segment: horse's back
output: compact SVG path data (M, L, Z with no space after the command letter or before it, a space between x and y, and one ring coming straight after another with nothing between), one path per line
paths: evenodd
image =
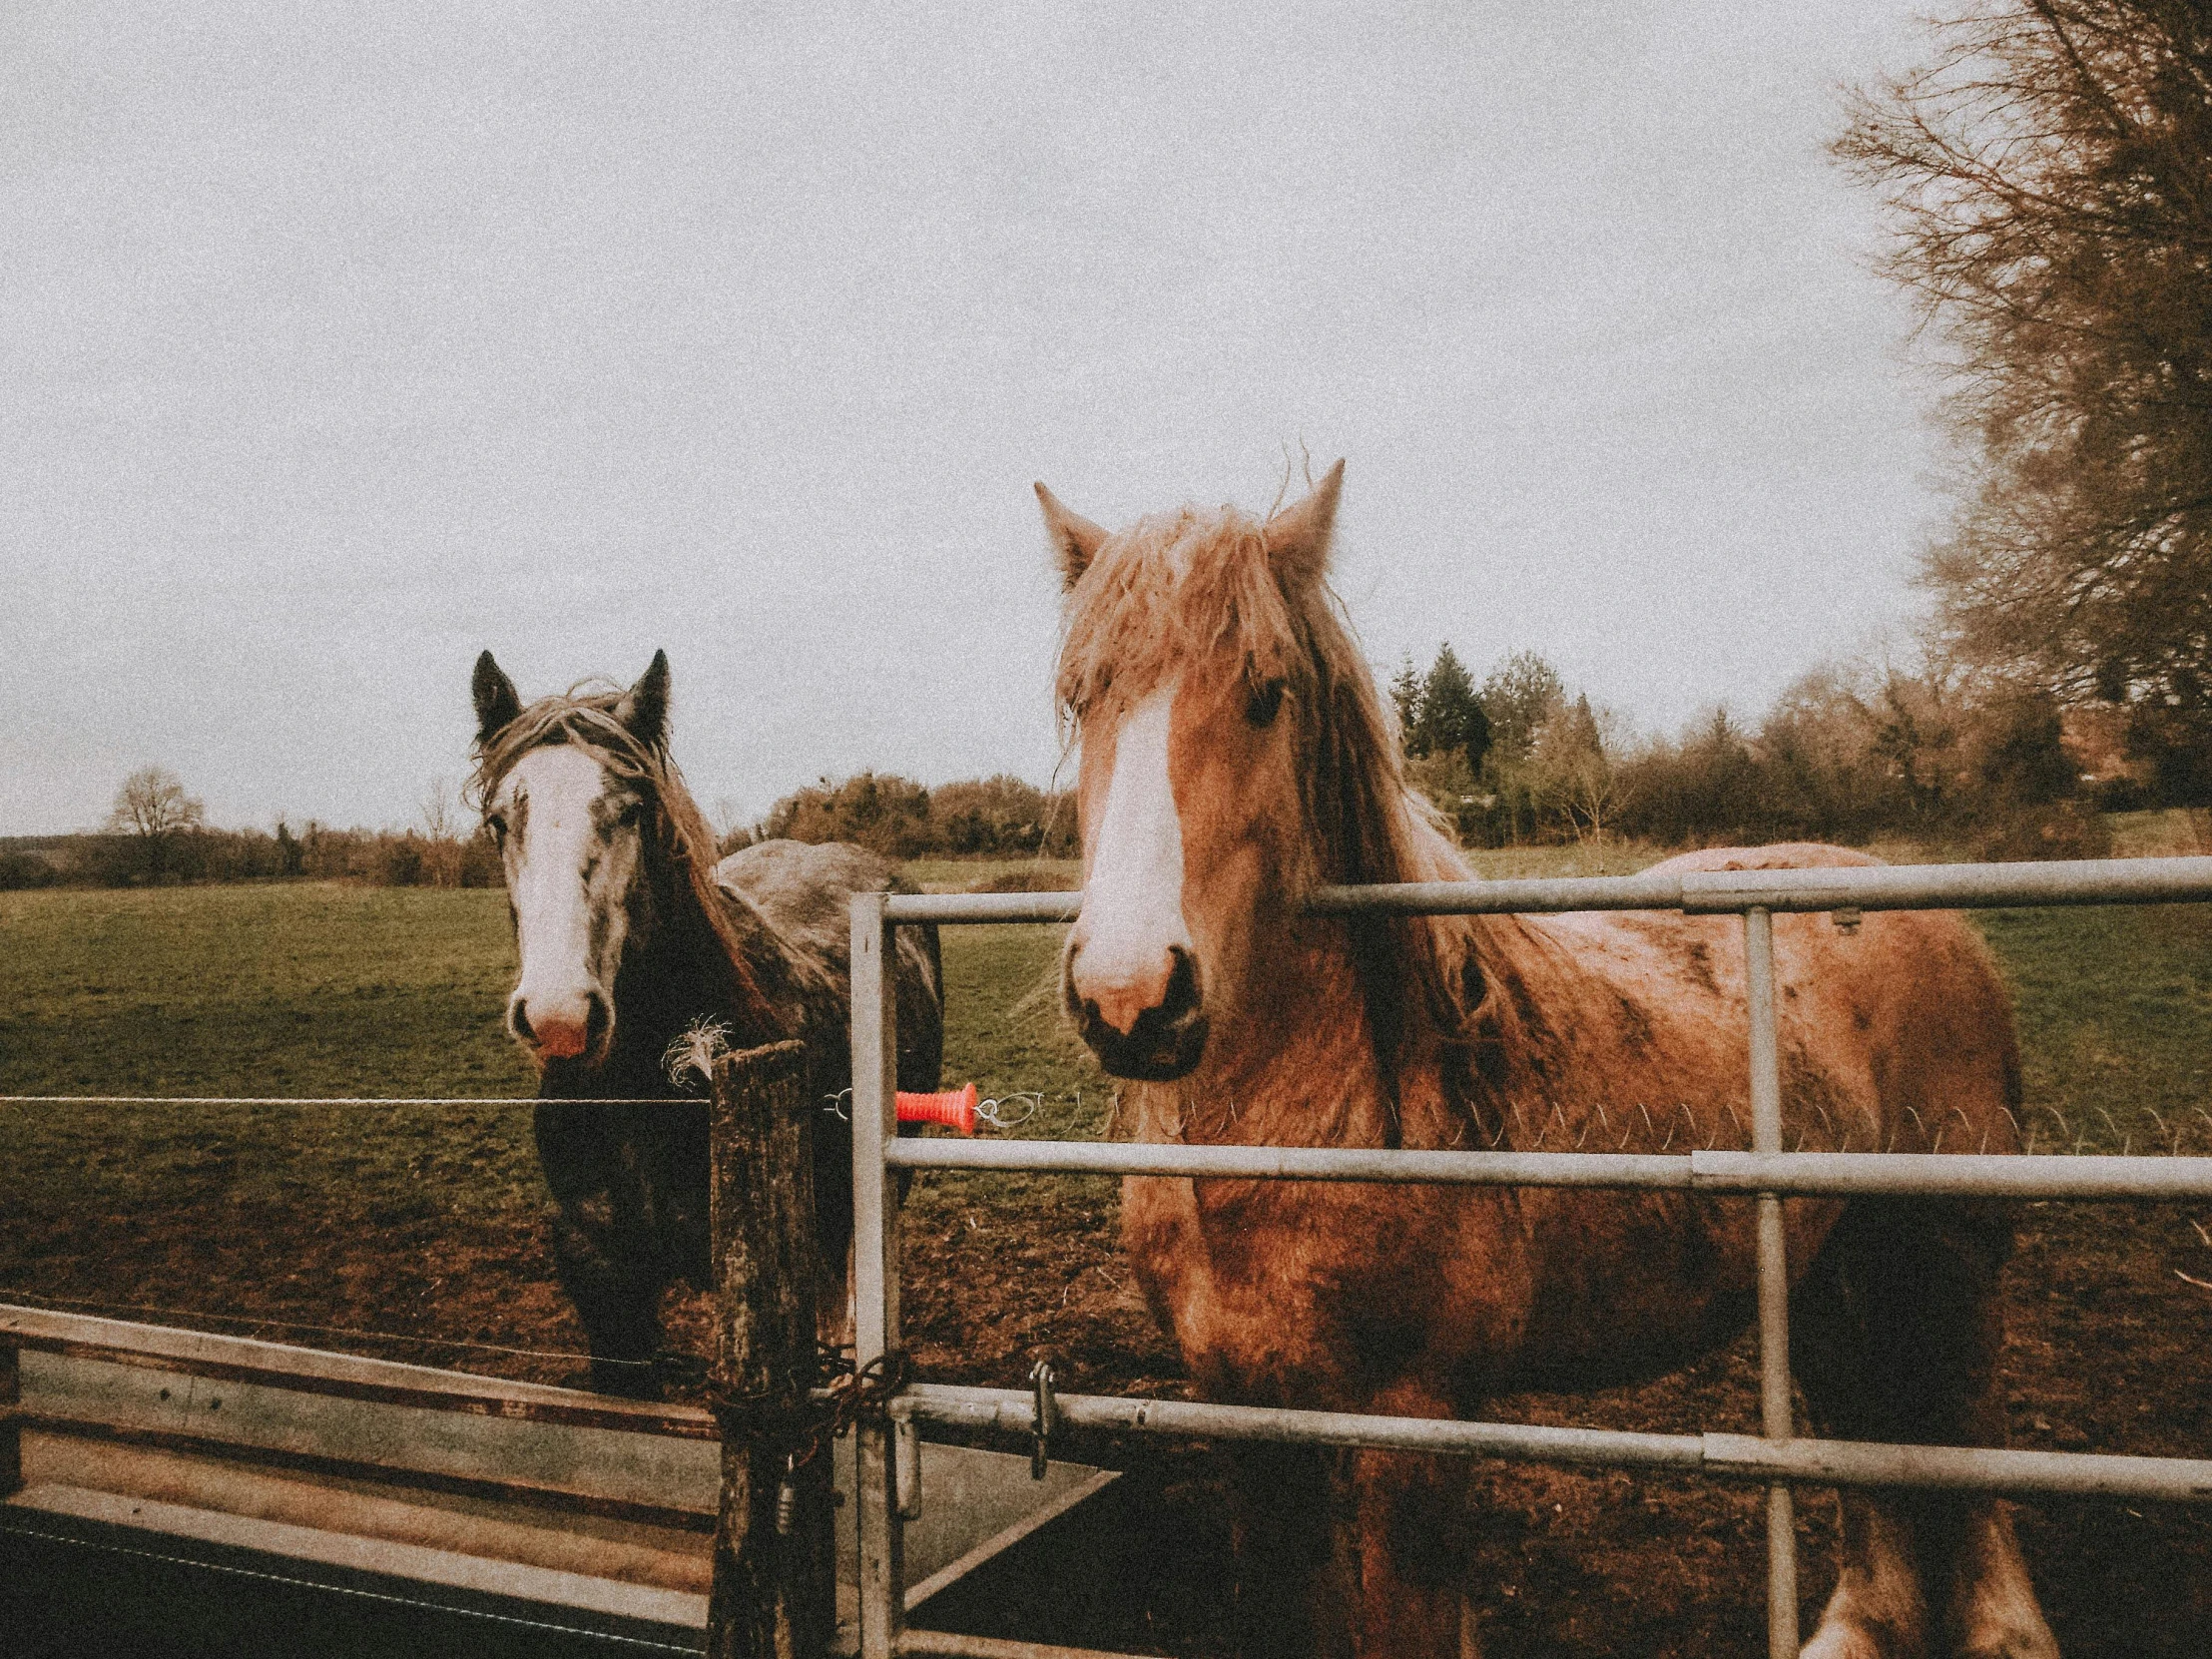
M1884 864L1884 859L1857 849L1827 843L1811 842L1790 842L1748 847L1707 847L1676 854L1649 867L1656 870L1741 870Z
M787 938L828 961L841 960L848 949L850 899L858 892L891 890L897 879L897 868L889 859L848 842L810 843L776 838L745 847L723 858L714 868L717 883L751 901Z
M1989 951L1975 930L1955 911L1872 911L1843 925L1826 913L1777 915L1774 922L1775 958L1783 1030L1794 1108L1822 1098L1870 1120L1853 1143L1903 1144L1902 1122L1925 1123L1930 1112L1965 1119L1967 1145L2009 1151L2018 1096L2018 1064L2009 999ZM1527 918L1526 931L1560 949L1594 993L1577 998L1562 987L1551 1005L1579 1011L1575 1036L1604 1050L1619 1019L1604 1004L1633 1009L1625 1028L1652 1036L1651 1061L1671 1049L1684 1064L1668 1085L1682 1086L1719 1060L1733 1074L1745 1015L1742 925L1735 917L1625 912ZM1855 849L1819 843L1696 849L1651 866L1658 870L1719 870L1881 865L1885 860ZM1622 1056L1602 1052L1583 1059L1618 1077ZM1845 1131L1827 1120L1806 1145L1825 1145Z
M822 1027L821 1039L843 1053L843 1032L849 1009L849 905L857 892L902 890L898 866L889 858L849 843L772 839L735 851L715 865L717 884L750 905L773 926L785 948L801 955L817 990L810 996L809 1027ZM942 975L936 928L931 925L897 927L895 986L899 1032L900 1086L932 1090L938 1081L942 1040Z

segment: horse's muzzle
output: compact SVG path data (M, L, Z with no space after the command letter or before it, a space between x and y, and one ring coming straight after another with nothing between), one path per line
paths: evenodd
M1097 1001L1078 996L1073 971L1064 974L1064 993L1080 1034L1110 1075L1131 1080L1170 1081L1183 1077L1198 1066L1209 1034L1195 957L1180 946L1171 948L1173 963L1160 1001L1141 1012L1125 1033L1102 1016Z
M612 1015L606 999L595 988L573 1002L566 999L533 1011L528 999L518 992L510 1001L508 1015L510 1030L543 1063L572 1060L596 1063L604 1058L612 1033Z

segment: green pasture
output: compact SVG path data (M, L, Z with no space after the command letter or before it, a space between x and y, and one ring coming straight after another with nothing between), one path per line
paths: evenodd
M499 1025L515 966L504 901L499 892L290 884L98 891L62 889L0 894L0 1095L527 1097L531 1072ZM440 1216L526 1216L541 1203L527 1106L0 1104L0 1233L19 1229L12 1260L34 1254L40 1216L179 1219L192 1212L235 1225L290 1225L278 1218L313 1216L331 1228L431 1228ZM974 1081L1030 1134L1096 1133L1106 1120L1111 1093L1058 1021L1053 974L1059 927L947 928L943 942L948 995L947 1082ZM1035 1190L1030 1178L1016 1178L1001 1202Z
M498 1026L514 963L499 893L296 884L114 891L53 890L0 894L0 1094L494 1096L528 1094L528 1071ZM527 1107L184 1107L0 1105L0 1215L98 1211L125 1227L136 1213L213 1206L252 1215L303 1204L348 1223L426 1225L438 1214L532 1211L539 1202ZM2212 911L2179 907L1990 912L1980 918L2018 1001L2030 1115L2039 1148L2212 1150ZM1108 1124L1111 1087L1063 1030L1052 982L1058 927L945 928L948 1084L969 1080L1029 1118L1022 1133L1096 1134ZM1511 849L1478 855L1486 874L1625 872L1652 855L1614 849ZM943 1198L984 1199L983 1181L938 1177ZM912 872L930 886L963 886L964 865ZM1001 1203L1026 1190L990 1182Z

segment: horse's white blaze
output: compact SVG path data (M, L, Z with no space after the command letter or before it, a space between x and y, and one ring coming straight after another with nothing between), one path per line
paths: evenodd
M605 788L600 765L577 749L556 744L533 751L514 766L503 793L511 825L506 874L516 919L521 971L509 1005L525 1019L541 1052L550 1057L575 1058L587 1047L593 995L612 1014L612 988L605 978L621 952L625 917L620 903L600 903L603 891L620 892L629 880L630 836L604 842L592 809ZM595 938L594 914L602 919Z
M1138 703L1116 733L1112 772L1090 850L1081 917L1075 932L1071 979L1077 997L1097 1005L1102 1019L1127 1032L1143 1012L1163 1001L1173 964L1173 948L1192 948L1182 906L1184 871L1183 837L1169 771L1169 742L1176 687L1172 684Z

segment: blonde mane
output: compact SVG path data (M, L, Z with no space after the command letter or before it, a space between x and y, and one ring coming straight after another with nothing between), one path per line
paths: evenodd
M532 703L493 736L474 745L476 761L463 797L480 814L505 775L524 755L540 747L565 744L582 749L608 771L640 787L655 806L663 845L687 884L701 913L731 966L737 1008L761 1033L781 1033L784 1023L762 990L725 894L715 880L716 838L671 756L665 738L649 745L632 732L615 713L625 694L620 689L589 681Z
M1298 873L1306 886L1470 878L1434 812L1405 783L1395 716L1381 695L1336 594L1320 575L1288 592L1271 559L1265 524L1232 506L1210 513L1189 507L1144 519L1105 540L1069 595L1055 694L1064 726L1113 717L1188 666L1210 660L1238 661L1252 685L1282 679L1305 758L1299 769L1308 867ZM1390 1085L1426 1060L1441 1062L1448 1097L1466 1111L1468 1015L1485 997L1468 918L1359 916L1347 919L1382 1075Z

